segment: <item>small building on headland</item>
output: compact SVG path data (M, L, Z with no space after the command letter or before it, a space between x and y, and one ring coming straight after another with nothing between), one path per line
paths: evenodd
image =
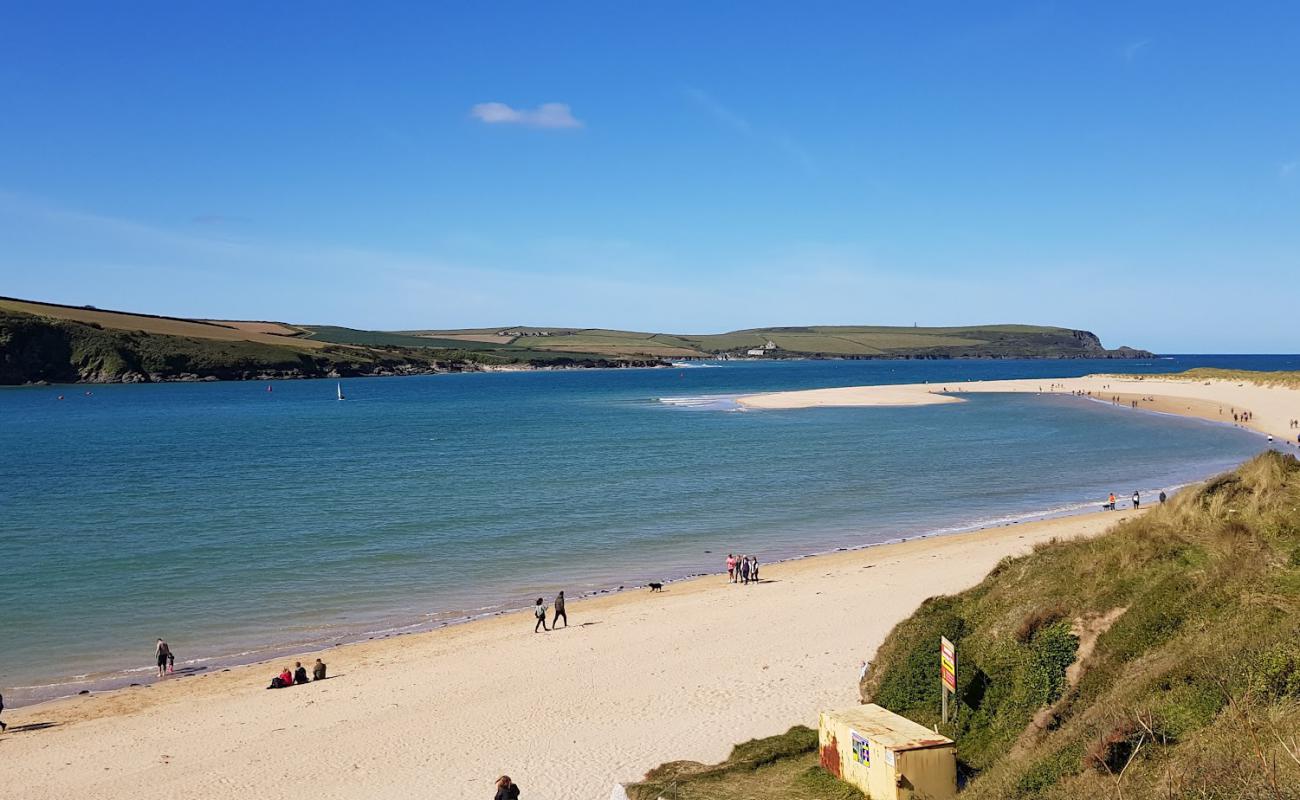
M873 703L842 710L821 712L819 724L819 754L822 767L840 779L857 787L873 800L950 800L957 796L956 750L954 741Z

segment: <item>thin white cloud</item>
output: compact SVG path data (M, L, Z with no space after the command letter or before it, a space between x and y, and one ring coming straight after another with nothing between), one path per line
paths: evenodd
M702 90L692 87L685 90L686 97L716 119L746 136L753 136L754 132L752 126L747 119L723 105L710 95Z
M584 123L573 116L569 105L562 103L544 103L533 109L517 109L499 101L476 104L470 111L470 116L488 125L502 124L551 129L570 129L583 127Z
M1279 177L1284 179L1289 178L1300 170L1300 160L1295 161L1291 161L1280 164L1278 173Z
M1126 62L1133 62L1152 41L1149 39L1143 39L1131 42L1123 48L1123 57Z
M694 87L687 87L684 91L686 98L718 121L734 130L746 138L769 143L777 148L811 175L817 173L817 165L812 155L790 136L782 133L763 133L756 129L747 118L726 106L705 91Z

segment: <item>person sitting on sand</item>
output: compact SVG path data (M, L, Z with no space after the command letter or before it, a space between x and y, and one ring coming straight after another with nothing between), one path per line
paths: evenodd
M518 800L520 794L518 786L506 775L499 777L496 783L496 792L493 800Z
M293 674L287 665L278 676L273 677L268 688L273 689L285 688L293 685Z
M162 638L158 638L155 651L156 661L158 672L158 677L161 678L165 676L170 650L169 646Z
M536 601L535 608L535 616L537 621L534 632L537 633L539 628L545 631L551 630L546 625L546 617L547 609L543 599L539 597Z
M300 662L296 662L293 678L294 685L301 685L309 682L307 671Z
M320 658L317 658L313 667L313 680L318 681L325 679L327 671L326 666Z

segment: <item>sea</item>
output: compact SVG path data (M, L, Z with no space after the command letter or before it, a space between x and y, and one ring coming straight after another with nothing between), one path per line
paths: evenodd
M0 691L10 706L152 680L154 640L167 638L185 675L311 649L437 627L520 608L563 589L579 614L582 597L722 570L728 552L754 554L763 562L1097 509L1104 495L1170 491L1230 468L1268 447L1263 437L1230 425L1166 416L1064 395L966 395L966 403L916 407L744 411L733 400L746 393L853 385L1075 376L1098 372L1168 373L1198 366L1300 370L1300 356L1177 356L1138 361L1037 360L692 362L674 368L521 372L301 381L52 386L0 388Z

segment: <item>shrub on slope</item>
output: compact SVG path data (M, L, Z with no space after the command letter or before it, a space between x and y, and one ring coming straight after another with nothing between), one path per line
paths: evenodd
M938 639L942 634L958 644L959 676L955 719L939 730L957 740L970 798L1300 798L1300 462L1272 451L1092 540L1044 545L1026 557L1005 560L978 586L957 596L932 598L887 637L861 686L862 697L929 725L939 724Z

